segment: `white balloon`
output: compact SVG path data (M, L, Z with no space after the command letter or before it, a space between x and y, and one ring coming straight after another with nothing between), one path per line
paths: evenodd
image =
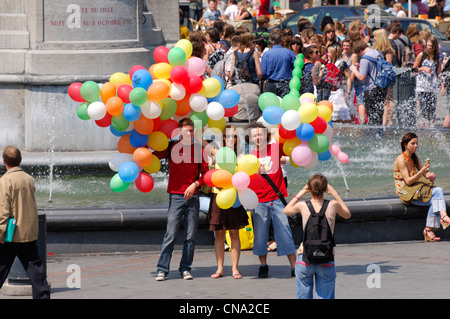
M189 103L191 107L192 110L197 112L201 112L205 111L208 105L208 102L205 96L201 94L197 93L190 95Z
M148 100L147 102L142 105L141 106L141 111L144 116L150 119L154 119L160 116L162 109L160 104L156 101Z
M252 189L246 188L247 189L238 190L238 194L239 200L243 207L250 210L251 209L255 209L258 205L258 198L256 194Z
M216 102L212 102L210 103L209 103L206 109L206 113L209 119L217 121L224 117L225 112L224 108L220 103Z
M182 84L172 83L171 88L170 96L173 100L177 101L181 100L185 97L186 93L186 91L183 85Z
M96 102L90 103L88 107L87 112L90 118L94 120L99 120L103 119L106 115L107 111L106 110L106 106L103 102L97 101Z
M109 163L109 167L114 171L118 172L119 169L122 164L126 162L133 161L133 154L123 153L117 153L119 154L115 154L110 158Z
M299 113L297 112L299 111L291 110L287 110L283 115L281 119L281 123L283 127L287 130L292 131L297 129L301 122L301 118Z

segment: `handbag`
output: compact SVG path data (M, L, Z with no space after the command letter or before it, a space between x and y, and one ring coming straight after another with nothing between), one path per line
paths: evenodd
M252 212L248 211L247 212L249 223L248 225L241 229L239 229L239 235L241 246L241 250L246 250L251 249L253 248L254 238L253 228L252 221L251 213ZM225 238L227 245L231 247L231 240L228 229L227 231L226 229Z
M15 229L16 224L17 220L13 218L9 218L8 220L3 242L12 242L13 237Z

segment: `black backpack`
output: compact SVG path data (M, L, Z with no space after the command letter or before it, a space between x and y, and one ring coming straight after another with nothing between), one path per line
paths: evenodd
M231 80L233 85L239 84L247 82L252 82L252 78L248 64L248 61L252 54L253 55L254 51L252 48L247 54L244 59L245 60L240 60L236 50L235 52L234 50L235 60L235 64L234 69Z
M325 214L330 200L324 200L322 207L319 213L316 213L310 201L305 201L311 213L306 224L303 234L303 261L310 264L319 264L334 261L333 248L335 245L334 237L333 236Z

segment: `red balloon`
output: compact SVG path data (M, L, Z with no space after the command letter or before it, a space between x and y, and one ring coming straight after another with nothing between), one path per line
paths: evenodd
M129 74L129 76L131 79L135 71L139 70L140 69L148 70L146 68L140 65L135 65L130 69Z
M82 96L81 97L80 91L81 85L84 83L78 82L73 82L68 88L68 93L69 95L72 99L73 100L77 102L86 102Z
M170 140L172 137L172 132L178 128L178 122L172 119L168 119L161 122L161 124L159 128L159 131L163 132ZM176 135L178 133L177 131Z
M111 115L108 113L106 113L105 117L103 119L97 120L95 122L98 126L103 127L109 127L111 124L112 115Z
M154 185L154 181L152 177L148 174L146 173L140 172L136 180L135 179L135 184L138 190L144 193L150 192L153 189Z
M231 117L235 115L238 111L239 107L237 104L236 106L229 108L224 108L225 112L224 117Z
M194 75L195 76L190 76L184 83L185 89L187 93L191 93L191 94L199 92L202 88L203 84L203 80L199 77Z
M153 119L153 123L154 127L153 126L153 131L158 131L160 127L162 122L160 118L161 117L158 117Z
M126 103L130 103L129 96L130 93L133 88L131 85L121 85L117 90L117 96L122 99L123 102Z
M314 121L310 123L314 128L316 134L322 134L327 128L327 123L322 117L318 116Z
M188 78L188 72L185 67L177 65L173 67L170 72L170 79L175 83L181 84L185 82Z
M156 47L153 53L153 56L157 64L158 63L162 62L169 63L168 58L168 54L170 50L169 48L163 46L160 46Z
M279 136L284 139L286 140L289 139L296 137L296 132L295 130L291 131L287 130L282 126L280 126L279 129Z
M215 187L216 186L212 183L212 179L211 178L213 173L219 169L213 169L209 170L204 176L203 179L206 184L211 187Z

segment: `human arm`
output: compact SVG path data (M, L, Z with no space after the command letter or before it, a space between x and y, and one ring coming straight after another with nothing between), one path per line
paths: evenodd
M259 61L260 53L258 52L254 51L253 56L255 62L255 66L256 74L259 80L261 80L262 76L262 70L260 60Z
M418 173L411 176L409 176L409 172L405 162L403 159L403 156L399 156L396 161L398 169L403 178L403 179L408 186L412 185L417 182L420 178L421 174L422 175L427 178L427 174L429 169L429 164L425 164L424 166L421 165L419 160L419 164L417 168L419 170Z
M286 206L284 209L284 213L287 215L291 215L299 213L301 210L302 204L304 202L300 202L300 199L307 193L309 193L309 189L308 185L305 185L297 194Z
M326 190L326 193L332 196L333 196L337 203L336 204L336 211L338 215L346 219L350 218L351 216L350 210L337 192L329 183Z
M350 69L355 77L359 80L363 82L367 79L367 74L361 74L360 71L360 65L356 64L352 64L350 67Z

